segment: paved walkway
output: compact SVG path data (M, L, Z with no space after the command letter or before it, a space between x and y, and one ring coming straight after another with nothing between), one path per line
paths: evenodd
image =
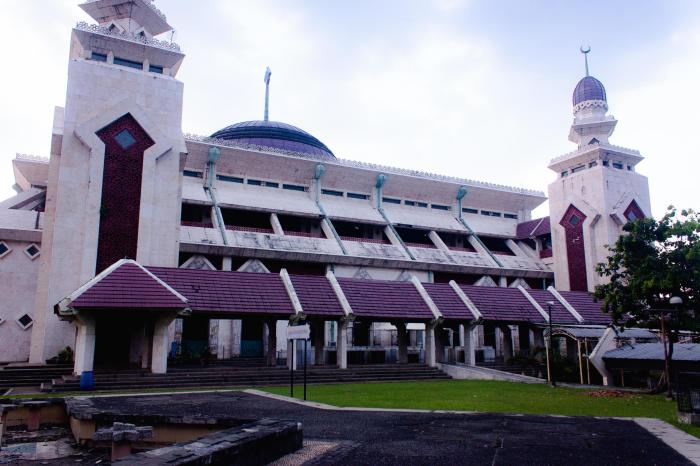
M305 440L337 443L340 447L306 464L379 465L448 465L453 464L530 465L670 465L694 464L635 420L601 418L552 416L450 413L342 409L325 409L273 397L241 392L208 393L92 398L93 407L116 412L182 415L205 415L228 416L248 419L271 418L296 420L303 423Z

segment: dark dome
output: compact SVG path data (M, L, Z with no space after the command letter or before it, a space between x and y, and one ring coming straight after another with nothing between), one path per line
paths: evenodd
M224 128L214 133L210 137L215 138L240 142L244 144L249 144L301 153L323 158L335 158L334 154L319 140L302 129L282 122L257 120L237 123Z
M579 81L574 90L572 99L573 101L573 106L575 106L582 102L592 100L599 100L607 102L605 89L602 83L597 79L591 76L586 76Z

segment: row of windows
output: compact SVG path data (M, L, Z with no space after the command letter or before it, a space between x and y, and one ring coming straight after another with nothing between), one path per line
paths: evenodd
M23 249L25 253L31 260L33 260L40 256L40 248L35 244L31 244ZM13 251L8 244L3 241L0 241L0 259L5 257Z
M598 166L598 161L592 161L587 164L589 165L583 164L578 166L571 169L570 172L567 170L561 172L561 177L563 178L567 176L571 173L572 174L585 170L587 168L592 168ZM613 168L620 170L624 170L625 166L622 162L612 162L612 164L607 160L603 160L601 164L605 167L609 167L611 164ZM627 165L626 167L628 171L633 171L633 167L631 165Z
M450 211L451 206L433 203L429 205L427 202L408 200L403 200L396 198L386 197L382 197L382 202L389 204L399 205L403 203L403 205L415 207L426 208L430 207L435 210ZM246 179L239 177L224 175L216 175L217 180L236 183L275 188L279 188L281 183L254 179ZM323 188L320 192L324 195L339 197L346 197L350 199L365 200L370 200L370 194L347 192ZM485 216L502 217L512 219L518 219L516 214L474 209L466 207L462 209L464 213L476 214L480 213ZM282 183L282 189L305 192L309 189L305 186ZM190 177L203 178L203 173L199 171L188 170L184 170L182 175Z
M118 57L113 57L113 64L117 65L136 69L143 70L143 63ZM107 55L93 52L91 54L91 60L96 61L103 62L107 62ZM154 73L163 74L164 68L160 66L149 64L149 71Z

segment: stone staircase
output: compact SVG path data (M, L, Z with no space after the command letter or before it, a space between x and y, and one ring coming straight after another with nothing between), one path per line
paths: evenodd
M0 367L0 396L12 389L25 388L38 388L44 383L55 378L59 378L72 374L72 365L18 365L14 364Z
M249 367L218 363L213 366L172 366L167 374L153 374L136 369L112 371L96 370L94 374L94 389L99 391L118 390L160 389L166 390L187 388L191 389L221 387L248 387L282 385L290 384L290 372L287 368ZM452 378L438 369L416 364L398 365L383 365L352 366L345 370L332 367L308 367L307 382L313 384L431 380L448 380ZM40 386L43 392L57 392L80 391L78 377L64 375ZM295 373L295 384L301 384L303 380L303 369L299 368Z

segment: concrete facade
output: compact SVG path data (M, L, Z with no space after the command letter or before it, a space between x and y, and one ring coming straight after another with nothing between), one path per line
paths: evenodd
M552 228L536 234L519 234L521 224L532 221L532 210L547 200L543 192L340 159L249 142L185 134L181 128L184 85L175 78L185 56L176 45L153 38L170 27L158 11L142 10L141 22L96 15L99 25L80 24L72 30L66 103L55 111L49 160L18 156L13 165L19 195L0 204L0 238L12 251L0 256L0 287L9 298L0 308L0 361L43 363L68 345L81 352L75 363L78 372L92 367L96 329L94 321L58 317L53 306L95 277L102 215L105 144L96 134L128 113L154 143L144 151L138 215L138 242L134 259L141 265L229 270L264 273L293 273L418 283L442 282L543 289L556 281L557 289L569 290L567 237L559 221L571 204L582 212L588 290L597 282L593 266L605 258L605 245L615 242L633 200L644 215L650 214L647 180L633 169L642 158L635 152L608 144L614 123L597 105L579 106L571 134L580 149L552 162L549 167L561 175L549 188ZM192 318L170 316L139 322L139 341L131 341L130 361L163 373L171 350L188 339L204 344L214 357L225 359L261 350L270 365L287 350L286 321L251 322L216 318L194 330ZM446 334L462 335L469 362L484 335L475 329L437 329L440 315L430 324L401 323L398 360L407 361L411 349L426 347L425 362L434 366L443 360ZM348 335L359 335L349 310L345 320L315 322L316 363L324 360L318 349L337 351L339 367L347 367ZM493 345L503 354L514 355L512 331L506 326L499 329ZM396 322L371 322L365 329L392 343L382 332L396 331ZM26 312L34 321L23 331L15 320ZM33 243L41 253L32 259L22 251ZM114 0L96 0L86 12L101 2L110 8Z

